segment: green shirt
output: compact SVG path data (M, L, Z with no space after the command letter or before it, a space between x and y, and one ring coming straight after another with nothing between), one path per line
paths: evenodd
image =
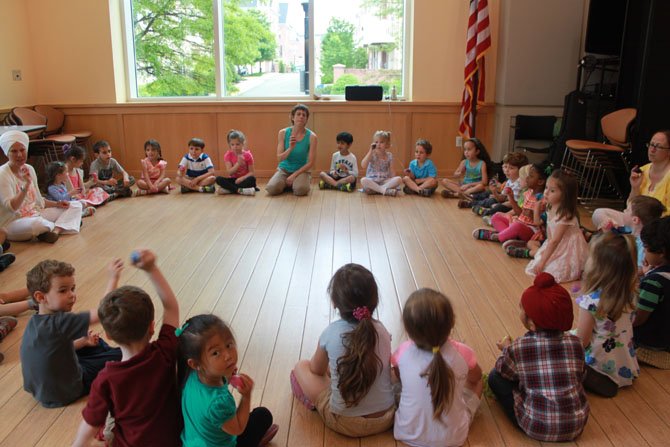
M309 129L305 129L305 136L299 141L297 141L294 148L287 158L279 163L279 168L283 169L288 172L292 173L300 169L307 163L310 147L310 142L311 132ZM293 129L292 127L288 127L285 131L284 146L285 150L289 148L291 134Z
M229 389L227 381L222 387L214 387L201 383L196 372L191 370L182 391L182 410L184 421L184 428L181 435L181 439L184 447L235 447L237 437L222 431L222 425L236 414L236 403Z

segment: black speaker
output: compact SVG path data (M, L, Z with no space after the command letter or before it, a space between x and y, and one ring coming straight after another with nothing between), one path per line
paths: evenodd
M369 85L365 86L345 86L345 99L348 101L381 101L383 97L383 87L378 85Z

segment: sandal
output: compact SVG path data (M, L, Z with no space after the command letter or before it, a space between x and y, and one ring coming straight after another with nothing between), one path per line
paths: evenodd
M290 376L290 380L292 392L295 398L310 411L314 411L316 408L315 406L305 395L297 380L293 371L291 371Z

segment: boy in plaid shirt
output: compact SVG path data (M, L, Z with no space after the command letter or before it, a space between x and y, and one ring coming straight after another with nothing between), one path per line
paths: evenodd
M508 337L497 343L502 352L489 376L489 386L502 406L507 416L531 438L542 441L571 441L581 434L588 419L589 407L582 383L585 375L584 351L579 338L566 332L571 328L573 320L572 302L569 293L556 283L551 275L544 272L536 276L533 285L524 291L520 304L520 319L528 330L526 334L513 341Z

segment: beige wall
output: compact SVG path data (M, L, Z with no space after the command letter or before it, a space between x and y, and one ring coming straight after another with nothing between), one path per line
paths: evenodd
M2 43L0 43L0 110L15 106L32 105L36 100L36 74L33 64L33 57L31 53L31 33L27 26L28 9L26 0L1 0L0 7L0 30L2 30ZM13 69L21 69L23 81L13 81L11 73Z
M2 0L2 16L0 20L5 38L1 44L3 55L0 62L0 105L7 107L40 103L53 104L110 104L124 101L123 58L121 49L119 0ZM416 101L460 102L462 91L468 5L466 0L414 0L412 99ZM493 47L487 55L487 102L493 102L494 90L499 0L490 0ZM24 76L22 83L11 82L10 68L22 68ZM18 34L21 39L7 38Z

